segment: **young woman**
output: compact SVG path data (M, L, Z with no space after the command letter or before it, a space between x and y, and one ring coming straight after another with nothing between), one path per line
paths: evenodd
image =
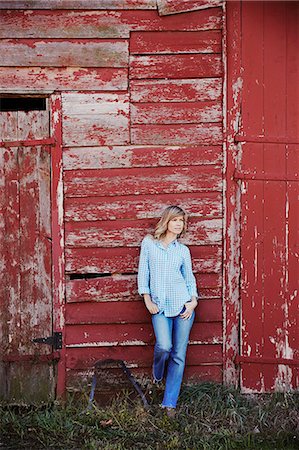
M187 246L179 242L178 238L185 234L187 217L185 211L177 206L169 206L164 211L156 227L154 236L147 235L142 241L138 273L138 293L144 297L145 306L152 315L152 322L156 339L154 351L153 372L154 382L160 382L166 376L165 390L162 407L167 409L168 416L174 416L182 381L185 364L185 359L189 336L195 315L194 310L197 305L197 296L196 282L192 270L190 252Z

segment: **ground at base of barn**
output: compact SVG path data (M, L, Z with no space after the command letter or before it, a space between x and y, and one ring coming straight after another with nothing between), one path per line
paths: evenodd
M16 406L1 404L0 409L0 449L95 449L99 450L146 449L186 449L190 450L251 449L279 449L290 450L299 448L299 393L269 394L250 396L241 395L239 391L214 383L203 383L183 387L175 418L169 418L160 406L163 386L151 386L146 393L151 407L145 409L140 399L128 391L120 393L109 406L100 406L95 401L88 410L88 392L79 396L69 395L65 404L56 403L37 407Z

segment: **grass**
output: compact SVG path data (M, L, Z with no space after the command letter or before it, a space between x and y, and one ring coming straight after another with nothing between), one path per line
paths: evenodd
M250 397L242 395L237 391L219 384L204 383L183 387L176 419L169 419L159 406L162 390L155 386L147 393L152 402L149 410L144 409L140 400L127 391L115 398L110 406L100 407L95 403L91 409L87 409L88 396L83 394L79 399L73 396L69 397L65 405L56 403L39 407L24 407L0 406L0 449L7 449L98 449L103 450L144 449L152 450L185 449L191 450L254 449L274 450L279 449L290 450L299 448L299 394L270 394Z

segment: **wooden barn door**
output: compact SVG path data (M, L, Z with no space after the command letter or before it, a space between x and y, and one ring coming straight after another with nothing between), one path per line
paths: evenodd
M53 360L53 346L33 342L34 339L47 338L53 336L51 233L51 156L49 111L47 105L47 99L24 99L2 98L0 118L1 136L0 161L0 180L1 184L0 199L1 210L0 233L0 297L1 301L0 312L0 391L1 397L11 402L21 402L38 403L53 400L55 391L55 380Z
M234 175L240 186L241 206L241 340L239 361L241 366L241 388L245 392L286 391L299 388L298 280L299 276L298 249L299 244L298 211L299 190L298 185L299 151L298 120L299 99L297 87L299 71L298 45L299 41L299 6L285 2L244 2L242 6L242 63L244 70L242 100L242 134L235 138L239 141L240 169Z

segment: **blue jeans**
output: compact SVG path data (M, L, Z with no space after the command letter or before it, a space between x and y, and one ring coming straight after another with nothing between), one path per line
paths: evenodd
M182 381L185 363L186 352L191 328L194 321L195 314L194 310L191 319L182 319L179 315L174 317L165 317L164 313L159 313L152 315L152 322L156 339L154 351L153 374L155 380L161 381L166 370L166 382L164 396L162 406L175 408L177 403Z

